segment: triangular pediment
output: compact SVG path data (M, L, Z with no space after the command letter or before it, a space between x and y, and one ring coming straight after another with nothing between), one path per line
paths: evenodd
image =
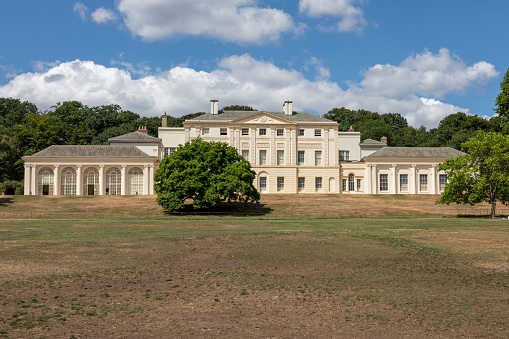
M282 124L280 125L287 124L295 124L295 122L285 119L267 112L261 111L259 113L235 120L232 121L232 123L239 124Z

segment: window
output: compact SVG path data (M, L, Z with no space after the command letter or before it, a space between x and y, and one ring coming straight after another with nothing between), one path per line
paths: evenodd
M227 128L220 128L220 135L227 135Z
M362 189L362 179L356 179L357 185L357 191L361 191Z
M321 166L322 164L322 151L315 151L315 166Z
M340 149L339 154L339 161L349 161L349 151L341 151Z
M249 150L242 150L242 156L245 160L249 161Z
M264 128L260 128L259 131L259 135L261 136L265 136L266 134L266 129Z
M315 177L315 189L317 190L321 190L322 188L322 177Z
M379 179L379 188L380 192L387 192L388 190L388 175L386 174L380 174Z
M305 134L305 130L303 129L299 129L298 134L298 136L304 136Z
M241 135L245 136L249 135L249 129L247 128L242 128L241 131Z
M348 180L348 187L349 191L354 191L355 189L355 179L354 174L350 174Z
M54 173L52 168L48 167L44 167L39 171L38 180L38 195L53 195L54 193Z
M284 129L276 129L276 135L279 136L283 136L284 134Z
M298 177L298 189L301 190L305 188L305 177Z
M177 148L175 147L165 147L164 150L164 155L167 155L165 156L172 154L176 151Z
M305 162L305 151L298 151L298 163L299 165L303 165Z
M131 169L130 168L128 175L128 194L130 195L134 195L143 194L143 172L140 168L136 167Z
M83 195L97 195L99 190L99 173L97 169L95 168L88 168L84 171L83 180Z
M284 160L284 150L277 150L277 165L283 165L285 161Z
M447 183L447 175L445 174L439 174L439 188L440 192L443 192Z
M284 177L277 177L277 190L280 191L284 190Z
M315 137L317 137L321 136L322 132L321 134L321 129L315 129L314 132Z
M259 177L259 187L261 192L266 192L267 190L267 178L265 177Z
M267 151L265 150L260 150L259 153L259 164L262 165L266 165L267 161Z
M120 195L121 193L121 172L119 168L113 167L109 168L106 172L106 189L105 191L107 195Z
M209 128L202 128L202 135L208 135L209 133Z
M420 191L427 191L428 189L428 175L426 174L420 174L419 177Z
M342 179L342 191L347 191L347 181L348 183L347 179Z
M61 194L64 195L76 195L76 172L73 168L67 167L62 171L61 182Z
M409 189L408 182L408 174L400 174L399 178L400 186L400 192L408 192L408 187Z

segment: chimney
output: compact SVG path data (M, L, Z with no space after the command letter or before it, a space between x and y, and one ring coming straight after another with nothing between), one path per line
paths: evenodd
M162 118L161 125L163 127L167 127L168 121L167 116L165 111L164 114L163 113L161 120Z
M217 99L213 99L211 100L210 101L210 114L213 115L218 115L218 101Z
M383 136L381 138L381 142L387 145L387 137Z
M139 126L138 132L139 132L146 135L148 134L147 127L145 126Z
M293 115L292 102L287 100L286 102L285 100L283 107L284 107L284 111L285 115L289 116Z

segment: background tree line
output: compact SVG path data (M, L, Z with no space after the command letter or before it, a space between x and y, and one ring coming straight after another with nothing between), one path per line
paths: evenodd
M12 98L0 98L0 184L23 181L24 171L22 156L36 153L51 145L80 144L106 144L109 138L135 131L140 126L146 126L149 134L157 137L157 130L161 123L160 117L142 117L138 114L113 104L94 107L89 107L77 101L58 103L48 111L40 111L35 104ZM495 102L497 115L489 119L458 112L445 117L436 128L428 130L423 126L416 128L409 126L405 117L398 113L381 114L362 109L358 110L351 110L344 107L331 109L324 117L339 123L339 131L347 131L351 127L361 133L361 139L372 139L377 140L386 135L390 146L422 147L427 146L447 146L459 149L464 142L475 136L477 131L509 133L509 69L500 85L501 91ZM184 120L199 116L205 112L198 112L178 117L168 116L168 127L181 127ZM233 105L223 107L223 111L230 110L253 110L251 106Z

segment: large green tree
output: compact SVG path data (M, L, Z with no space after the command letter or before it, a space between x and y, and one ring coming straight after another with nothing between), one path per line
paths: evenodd
M157 194L157 201L164 209L172 211L184 208L186 199L193 199L193 209L209 208L216 205L223 201L241 201L256 200L260 199L260 194L252 184L256 174L251 168L250 163L240 156L235 148L221 142L207 142L199 138L179 146L174 153L164 158L155 174L155 190Z
M491 207L490 217L495 217L496 209L496 203L499 202L506 204L509 200L509 136L500 133L479 131L476 136L463 143L462 148L467 154L454 159L450 159L439 166L439 169L445 171L448 179L445 189L440 199L436 202L446 204L452 203L463 204L468 204L472 205L484 202L490 203Z

